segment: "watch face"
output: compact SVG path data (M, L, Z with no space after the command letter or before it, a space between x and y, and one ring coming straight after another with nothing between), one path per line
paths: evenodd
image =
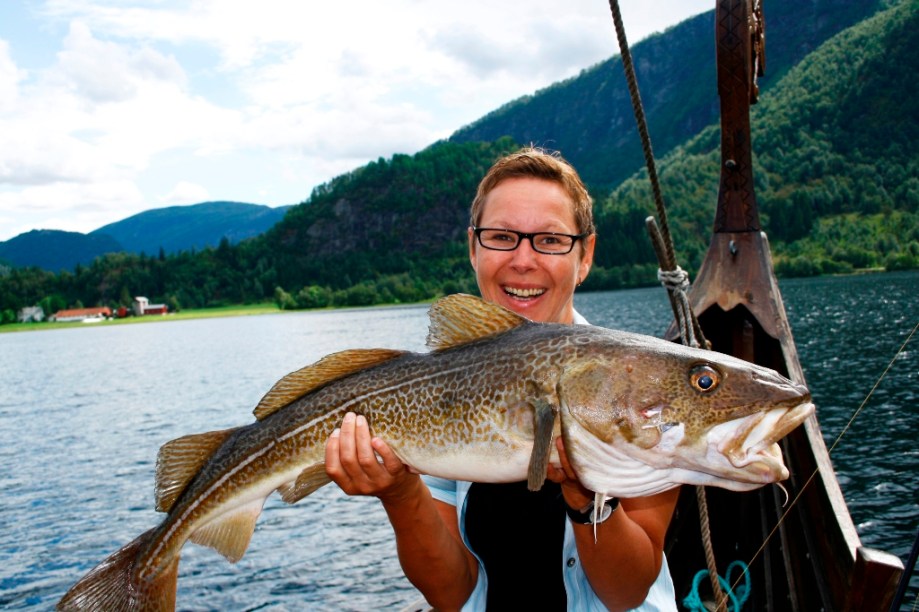
M591 501L587 506L579 510L575 510L565 505L566 512L572 521L577 524L589 525L594 524L594 514L595 502ZM619 499L614 497L606 500L599 512L596 520L596 524L602 523L610 517L619 507Z
M613 509L609 503L605 503L601 509L600 515L597 520L597 523L603 522L609 518L613 511Z

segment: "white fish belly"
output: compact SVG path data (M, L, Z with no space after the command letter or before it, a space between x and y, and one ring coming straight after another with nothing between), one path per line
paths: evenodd
M417 471L428 475L455 480L494 483L526 481L531 449L520 449L512 450L507 447L497 448L491 453L461 451L439 454L435 456L411 453L407 453L403 461Z

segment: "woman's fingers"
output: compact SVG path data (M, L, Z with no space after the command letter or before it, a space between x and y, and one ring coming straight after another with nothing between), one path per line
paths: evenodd
M335 483L344 491L350 495L374 495L379 496L388 492L406 472L405 466L383 439L372 437L366 416L347 413L342 421L341 427L332 432L326 444L326 471Z
M373 449L382 460L382 467L391 475L396 476L407 468L389 446L380 438L374 437L371 441Z
M355 457L357 465L360 466L361 471L371 478L375 475L380 472L381 468L378 458L371 444L371 437L367 420L363 415L357 415L354 422L355 432Z

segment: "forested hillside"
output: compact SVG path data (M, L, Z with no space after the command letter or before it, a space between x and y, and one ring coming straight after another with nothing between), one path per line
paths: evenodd
M7 262L17 267L36 266L49 271L71 270L75 264L90 264L98 255L123 251L123 246L109 235L86 236L82 233L43 229L24 233L4 242L0 242L0 262Z
M34 266L53 272L64 270L72 272L77 264L87 265L102 254L123 252L153 255L160 253L170 254L218 246L223 239L233 244L263 233L283 217L290 206L272 207L246 203L219 201L151 209L106 225L87 234L54 230L34 230L0 243L0 265L6 263L18 267Z
M147 210L120 221L109 224L91 232L90 236L109 235L123 245L127 251L135 253L158 254L162 249L166 253L176 253L183 250L201 249L218 246L222 238L234 244L262 233L279 221L290 207L286 206L274 208L256 204L236 202L215 201L190 205L172 206Z
M452 142L491 141L506 135L521 143L534 143L562 151L595 192L603 194L643 167L644 161L619 54L582 72L578 77L552 85L532 96L515 100L452 135ZM719 123L719 101L717 95L714 44L714 11L709 11L643 41L632 48L633 60L656 156L663 156L707 126ZM764 4L767 37L766 74L758 83L765 95L793 67L830 37L875 13L885 2L881 0L767 0ZM610 17L610 50L618 49Z
M752 108L753 142L757 196L763 221L772 242L778 272L785 275L842 272L871 267L897 269L919 265L919 84L906 76L919 68L915 47L919 42L919 1L909 0L834 37L817 51L806 58ZM712 126L661 160L661 181L677 246L687 269L695 269L701 262L711 229L720 168L720 131ZM599 208L599 233L619 245L644 232L643 217L651 212L651 190L643 173L623 182ZM604 249L597 262L606 268L632 261L634 249Z
M52 274L34 269L0 271L0 310L8 320L19 307L40 303L47 312L72 305L123 305L138 293L178 308L274 300L286 308L416 301L447 292L475 290L464 237L469 205L480 177L496 157L530 141L559 147L567 158L608 147L609 133L572 122L572 134L479 142L440 142L419 153L377 160L319 187L266 234L234 246L227 241L197 253L148 255L110 254L70 273ZM904 0L830 39L764 90L752 120L758 200L781 274L811 274L871 267L904 268L919 265L917 150L919 110L915 78L919 37L919 0ZM659 167L681 266L695 270L710 236L719 179L719 129L715 118L661 157ZM656 266L642 222L653 208L645 173L631 169L629 179L615 182L614 191L592 183L599 235L595 267L584 289L616 288L654 282ZM817 0L798 3L804 16L821 5L821 23L874 6L874 1L829 3ZM651 91L643 85L645 99L668 98L671 107L703 97L696 89ZM568 99L567 117L591 117L600 93L586 100ZM767 2L767 59L780 54L769 9L789 4ZM651 41L665 49L687 49L685 39L665 43L678 27ZM519 104L540 109L539 98L555 91L551 89ZM713 27L704 35L713 56ZM690 67L694 58L682 54L679 59ZM696 85L714 92L715 82ZM574 91L575 81L558 86ZM569 152L564 142L581 143ZM525 115L512 111L515 123Z

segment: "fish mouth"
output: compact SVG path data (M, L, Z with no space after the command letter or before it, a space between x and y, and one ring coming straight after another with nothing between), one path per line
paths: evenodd
M788 471L784 464L778 441L789 433L813 414L815 410L814 404L808 401L791 408L777 408L745 417L735 431L734 435L718 444L717 449L733 466L750 477L752 482L765 484L787 479Z

